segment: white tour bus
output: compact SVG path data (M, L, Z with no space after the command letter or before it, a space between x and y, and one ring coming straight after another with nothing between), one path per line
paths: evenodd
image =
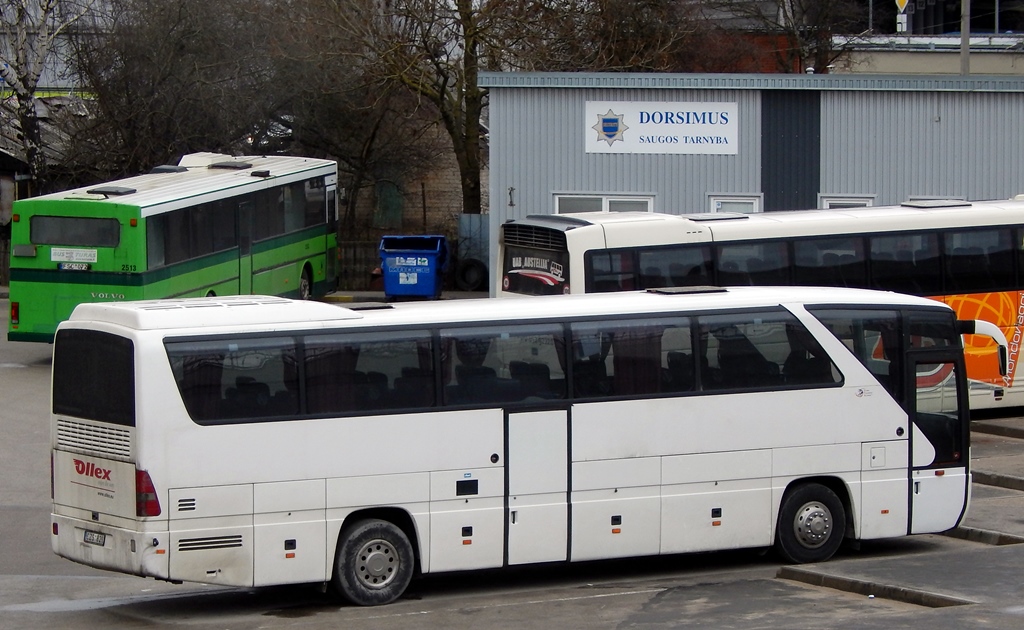
M691 285L836 286L879 289L929 297L950 305L962 320L984 319L1000 327L1010 341L1008 374L999 373L998 348L989 338L968 336L965 351L972 409L1024 406L1024 386L1014 383L1024 330L1024 195L1010 200L971 202L952 200L911 201L898 206L744 214L714 213L675 215L633 212L536 215L504 223L500 230L496 296L605 292Z
M360 605L389 603L401 595L414 574L520 565L771 546L791 562L825 561L845 539L873 539L949 530L963 519L970 498L969 436L961 336L979 323L957 321L951 308L928 299L854 289L692 287L687 289L514 300L463 300L350 308L271 297L225 297L80 305L55 334L52 387L52 547L57 555L91 566L165 580L243 586L331 582L344 597Z

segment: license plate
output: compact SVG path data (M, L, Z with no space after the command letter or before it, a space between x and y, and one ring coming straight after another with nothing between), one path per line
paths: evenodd
M58 265L59 270L86 271L90 269L90 263L74 262L63 262Z
M104 546L105 542L105 534L97 532L89 531L84 531L84 542L90 544L100 546Z

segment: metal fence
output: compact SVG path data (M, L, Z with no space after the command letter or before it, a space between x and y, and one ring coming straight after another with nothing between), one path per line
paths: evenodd
M380 266L379 249L379 242L339 242L339 289L344 290L357 291L371 289L372 272Z

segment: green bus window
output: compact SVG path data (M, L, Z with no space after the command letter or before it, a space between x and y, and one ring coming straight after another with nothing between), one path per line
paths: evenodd
M53 216L37 215L30 218L30 241L38 245L58 245L88 247L117 247L120 241L120 224L117 219L111 218L58 217Z

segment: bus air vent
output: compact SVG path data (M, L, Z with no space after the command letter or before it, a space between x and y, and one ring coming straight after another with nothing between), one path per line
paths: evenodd
M178 541L178 550L183 552L231 548L243 546L241 535L228 535L222 536L182 539Z
M214 169L244 170L252 167L252 163L232 161L223 161L209 164L209 168Z
M564 251L567 247L565 233L560 230L524 224L508 223L503 226L503 237L505 245L527 247L557 251Z
M650 293L666 295L696 294L717 293L727 292L726 288L722 287L703 285L697 285L693 286L671 287L653 288L646 291Z
M969 201L950 199L922 199L920 200L910 200L902 203L901 206L922 209L950 208L955 207L964 207L972 205Z
M270 170L264 169L260 170L253 171L249 174L254 177L267 178L271 176Z
M151 174L178 173L187 172L188 168L184 166L174 165L158 165L151 170L150 173Z
M193 498L182 498L178 500L178 506L177 508L179 512L188 511L196 511L196 500Z
M87 190L87 194L91 194L108 196L119 196L133 194L137 192L135 188L116 186L102 186L100 187L94 188Z
M391 304L382 302L374 302L357 302L346 305L347 310L358 311L381 310L393 309L395 307Z
M104 456L123 461L129 461L131 454L131 443L132 435L128 428L89 424L64 418L57 418L57 444L60 448L75 452Z
M679 215L696 222L712 222L719 221L742 220L746 220L751 217L747 214L742 213L720 212L709 212L705 213L694 213Z

